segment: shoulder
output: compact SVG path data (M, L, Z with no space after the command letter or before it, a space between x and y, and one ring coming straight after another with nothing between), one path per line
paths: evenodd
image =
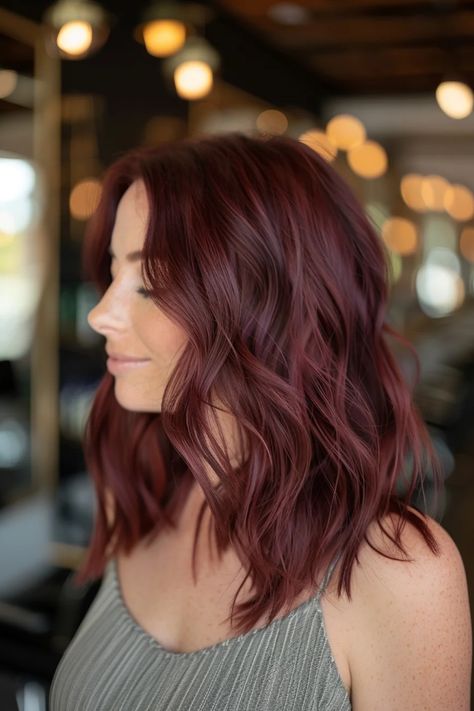
M386 711L397 711L403 707L415 711L428 708L432 711L468 711L472 652L471 620L466 575L462 559L456 544L444 528L431 517L425 517L425 522L439 546L439 554L434 554L414 526L407 523L403 529L401 539L410 559L398 561L383 557L366 544L360 549L359 564L354 564L354 603L349 640L348 658L351 675L352 711L369 711L379 709L381 700ZM369 530L368 536L373 545L391 556L404 558L398 549L376 526ZM383 522L393 536L394 516Z
M384 589L388 595L394 588L400 592L404 591L408 595L414 595L421 587L424 580L434 579L447 574L450 579L455 572L465 581L464 565L458 548L449 534L436 520L429 516L423 517L414 507L409 507L410 511L423 520L439 547L439 554L433 553L415 526L407 522L401 531L401 541L408 555L406 560L401 552L375 522L369 527L367 535L372 544L387 555L403 560L395 560L382 556L365 542L358 553L360 573L357 580L361 585L364 578L368 584L365 593L383 594ZM390 514L383 522L384 527L393 537L398 517ZM417 585L412 585L415 579ZM390 582L390 588L385 584Z

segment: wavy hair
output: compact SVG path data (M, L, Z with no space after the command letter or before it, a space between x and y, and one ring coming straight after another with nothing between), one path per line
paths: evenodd
M206 494L194 532L193 569L202 514L209 508L218 556L232 545L247 574L234 598L230 618L237 632L249 632L264 614L269 622L309 586L315 586L332 557L340 558L338 596L344 588L350 600L351 569L364 539L381 555L398 561L372 545L366 533L374 521L406 557L400 534L407 521L414 525L433 553L439 554L438 545L425 521L427 513L409 508L415 488L423 486L427 464L438 495L443 485L443 472L424 422L386 340L388 334L412 351L419 381L420 367L415 348L385 322L390 276L388 254L382 240L349 186L324 158L302 142L286 136L261 137L237 132L189 138L152 148L137 148L120 155L105 173L100 204L87 225L83 252L83 273L103 294L111 282L108 248L119 200L134 180L143 181L150 206L141 272L156 304L190 336L165 388L161 412L134 412L123 409L115 400L113 378L107 371L97 388L84 433L85 462L92 476L98 501L91 541L76 580L102 576L108 557L121 550L128 552L142 539L152 540L164 526L174 526L191 486L196 480ZM215 408L215 395L238 424L239 442L245 456L236 468L209 430L207 413ZM256 594L236 607L239 591L249 576ZM394 538L384 525L389 514L397 514ZM216 474L218 485L212 486L203 466L204 459ZM114 520L107 517L109 495L113 501Z

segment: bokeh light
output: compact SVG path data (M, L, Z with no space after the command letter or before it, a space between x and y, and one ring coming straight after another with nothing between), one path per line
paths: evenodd
M315 129L306 131L300 135L298 140L304 143L320 154L329 162L333 161L337 157L338 149L332 142L326 133Z
M388 161L387 155L385 149L378 143L374 141L366 141L366 142L349 150L347 154L347 160L352 170L361 177L366 178L375 178L379 177L385 173L387 169Z
M334 117L327 123L326 132L331 142L338 148L342 150L349 150L363 143L366 138L366 133L365 128L360 120L354 116L349 114L341 114Z
M89 178L79 181L73 188L70 195L69 202L70 211L73 217L79 220L87 220L95 211L99 202L102 190L101 183L97 178Z
M392 251L402 256L413 254L417 249L419 241L417 226L412 221L402 217L390 217L383 223L381 233L386 246Z

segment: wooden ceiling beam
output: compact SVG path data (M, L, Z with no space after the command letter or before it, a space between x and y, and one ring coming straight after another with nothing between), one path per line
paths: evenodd
M438 17L420 16L412 19L377 17L324 19L301 26L295 26L282 28L267 20L256 23L256 27L267 35L283 49L302 49L310 51L319 47L326 47L353 43L368 44L419 42L427 41L440 43L444 38L450 39L463 38L471 43L474 36L474 12L459 12L441 21Z
M362 76L379 73L394 75L401 74L443 73L446 69L446 57L442 50L421 48L406 48L396 49L376 48L369 51L361 51L350 49L345 51L317 53L306 55L306 60L311 67L321 74L331 76L347 73ZM470 48L457 54L457 66L459 70L474 74L474 48Z
M439 10L433 0L338 0L337 4L335 0L298 0L298 4L315 14L337 15L338 14L347 16L366 12L401 11L419 11L424 13L437 12L443 12L448 11L440 6ZM219 0L216 4L242 16L247 16L253 20L257 18L262 18L266 16L271 6L275 4L275 0ZM472 8L474 4L472 0L456 0L455 8L458 10Z
M363 2L356 0L347 5L337 3L321 6L315 4L307 6L308 15L315 20L323 18L354 18L367 16L374 17L393 17L428 16L442 18L462 12L474 10L474 0L466 0L462 3L458 3L457 0L440 0L439 4L436 0L431 0L403 2ZM266 12L262 16L270 17L270 13Z

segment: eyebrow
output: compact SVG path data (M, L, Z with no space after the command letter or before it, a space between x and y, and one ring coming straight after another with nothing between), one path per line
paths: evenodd
M126 255L125 259L129 262L134 262L140 260L143 256L143 251L137 250L139 251L133 251ZM109 247L107 251L109 255L113 258L115 258L115 255L110 247Z

